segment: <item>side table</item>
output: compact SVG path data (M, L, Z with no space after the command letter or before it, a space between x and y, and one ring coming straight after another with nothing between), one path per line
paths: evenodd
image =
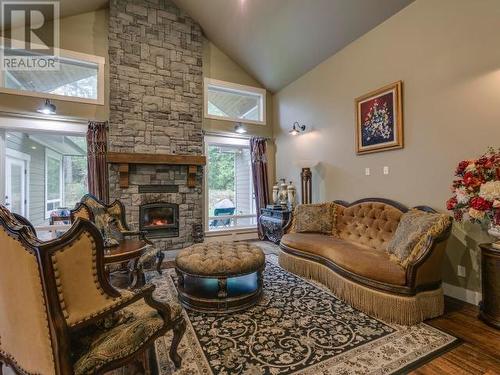
M275 243L279 243L283 234L283 229L291 218L291 210L286 209L262 208L260 218L259 216L259 221L262 226L264 235L266 237L271 241Z
M480 245L481 253L482 292L482 300L480 304L480 309L479 318L490 326L500 329L500 250L494 248L490 243Z

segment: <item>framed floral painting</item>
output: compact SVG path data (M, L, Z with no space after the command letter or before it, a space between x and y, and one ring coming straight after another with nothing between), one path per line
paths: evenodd
M402 81L398 81L362 96L355 99L356 111L356 147L357 154L362 154L390 150L403 147L403 124L402 101Z

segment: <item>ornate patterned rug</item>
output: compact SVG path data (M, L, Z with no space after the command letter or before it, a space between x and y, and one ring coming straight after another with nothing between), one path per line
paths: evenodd
M157 340L155 347L160 375L259 375L263 374L276 375L385 374L404 373L443 353L458 343L458 339L424 323L411 327L388 324L364 314L338 299L325 286L305 280L286 271L278 266L276 255L268 255L264 280L264 297L258 305L241 313L223 315L207 314L184 311L188 326L179 350L183 360L182 368L176 371L168 357L171 334ZM152 280L157 286L155 296L161 300L168 301L176 298L175 271L169 268L161 277L156 276Z

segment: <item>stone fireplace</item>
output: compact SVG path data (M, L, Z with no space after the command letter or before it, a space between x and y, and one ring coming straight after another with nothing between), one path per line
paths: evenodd
M156 203L150 203L144 204L139 207L139 227L141 231L146 231L149 238L156 238L177 237L179 234L179 209L177 204L173 203L158 202Z
M146 2L142 0L111 0L109 21L110 111L108 152L119 154L153 154L159 157L188 155L193 156L202 155L202 34L199 25L186 14L177 8L171 0L165 0ZM150 163L111 163L109 168L110 200L120 199L126 207L127 221L132 228L150 230L149 238L164 250L183 248L193 243L193 228L202 224L202 196L203 166L177 165L152 159ZM156 218L157 214L165 216L154 223L146 222ZM127 184L123 184L125 172Z

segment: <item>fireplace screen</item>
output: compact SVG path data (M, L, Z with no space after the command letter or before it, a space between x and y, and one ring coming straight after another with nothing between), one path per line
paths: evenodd
M149 237L171 237L178 236L179 227L178 223L179 221L178 212L179 212L177 204L165 203L152 203L148 204L140 205L140 230L147 231Z

